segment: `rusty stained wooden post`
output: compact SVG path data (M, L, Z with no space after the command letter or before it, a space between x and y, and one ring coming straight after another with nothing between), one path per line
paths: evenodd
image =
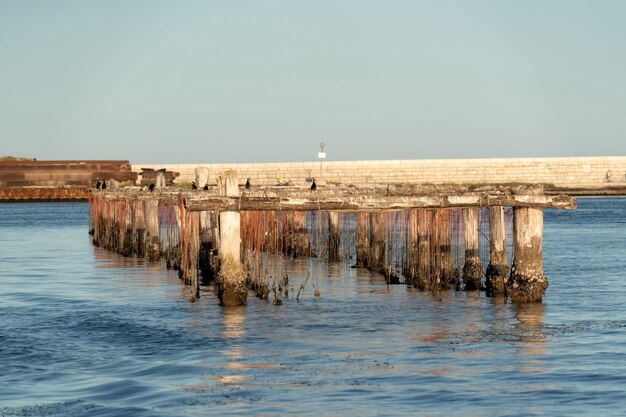
M416 209L417 233L417 275L414 280L414 286L421 290L428 290L432 289L431 282L431 239L430 232L432 221L432 210L428 209Z
M369 246L369 257L368 268L373 271L383 272L385 268L385 245L386 231L385 212L371 212L369 215L370 237Z
M102 213L101 217L102 221L102 228L100 242L101 246L108 250L111 250L110 241L112 233L111 214L111 202L106 199L102 199Z
M111 234L110 239L111 251L118 252L119 254L120 244L120 225L122 221L121 218L120 201L111 201L111 225Z
M183 217L180 206L177 204L171 204L170 206L175 220L178 232L176 242L168 239L167 244L167 248L165 252L167 269L180 270L182 263L182 231L184 230Z
M127 202L124 200L120 200L115 202L116 206L117 234L116 251L120 254L126 256L126 247L127 243L126 228L127 230L126 222L128 215L127 216L128 211L126 206Z
M443 289L450 288L451 285L454 285L458 277L458 271L453 264L451 245L451 209L447 208L434 210L437 221L437 247L432 249L436 250L435 257L435 261L440 279L439 287Z
M262 217L261 225L263 228L263 235L262 244L264 252L275 254L280 252L280 235L276 211L267 211L265 212L260 212Z
M505 293L505 286L510 273L506 253L506 236L503 206L489 207L490 254L489 264L485 273L486 280L485 287L488 295L496 295Z
M292 238L293 252L294 256L309 256L311 253L311 249L308 235L307 220L307 213L303 211L297 211L292 213Z
M199 262L200 270L203 277L206 281L211 281L216 277L218 269L218 264L217 255L214 244L214 229L213 225L214 213L210 211L201 211L199 217L199 229L200 239Z
M124 217L124 229L122 232L124 237L123 256L130 257L136 254L136 237L134 229L135 215L134 211L135 205L133 200L127 198L123 201Z
M188 278L191 282L190 284L193 291L193 298L197 299L200 295L199 286L199 262L200 240L199 226L200 220L199 221L200 213L196 212L188 212L189 220L192 229L190 233L190 238L188 258L188 272L189 270Z
M92 241L95 246L100 246L101 242L102 222L102 199L97 195L93 197L93 206L92 210L93 222L93 236Z
M306 212L296 211L285 211L281 212L282 220L283 253L294 257L303 256L309 256L311 252L308 234Z
M217 264L219 264L220 235L220 231L219 212L217 211L211 211L211 224L213 248L213 252L217 257ZM217 275L219 269L219 265L215 271Z
M150 261L155 261L159 260L161 252L159 234L159 218L158 220L159 202L157 199L150 199L145 202L146 213L146 248L147 256Z
M519 207L513 207L513 263L506 291L512 302L518 303L535 302L540 302L548 286L548 281L543 273L542 252L543 208ZM543 193L542 187L522 187L514 191L518 194L539 195Z
M245 273L241 262L240 249L241 240L240 231L240 213L237 211L224 211L219 214L220 230L220 246L219 250L220 264L220 270L218 274L218 296L222 305L229 306L236 306L245 305L247 301L247 289L245 279ZM234 197L239 197L239 189L237 179L237 172L233 170L228 170L218 176L218 189L219 195Z
M408 211L407 230L407 253L403 272L407 280L407 284L412 286L417 287L417 280L416 282L418 267L418 242L417 209L411 209Z
M355 268L367 268L369 263L369 213L363 212L356 212L356 231L355 241L356 259Z
M294 250L293 239L293 217L294 212L288 211L280 211L281 221L281 226L282 248L282 253L286 255L293 255Z
M328 229L329 233L328 238L328 249L329 261L336 261L340 260L339 247L340 249L340 241L339 212L330 211L332 212L328 212Z
M462 276L465 290L476 290L480 289L482 275L483 275L479 254L479 234L478 207L462 208L464 227L465 255L465 262L462 271Z
M104 207L103 213L104 217L103 225L104 233L103 247L111 251L117 251L117 225L116 202L109 200L104 200L103 208Z
M197 299L199 295L198 270L198 257L200 246L199 217L199 212L187 212L183 207L180 211L181 221L179 237L180 241L179 245L180 251L180 268L179 275L185 285L189 285L192 289L192 299Z
M123 246L123 239L124 237L122 231L124 227L123 224L124 220L123 215L122 201L113 201L114 219L113 235L112 238L113 251L120 253Z
M140 200L135 200L134 203L135 210L134 211L135 217L134 221L135 225L135 231L136 253L138 257L145 257L146 248L145 241L145 225L144 212L143 205L144 207L144 202Z

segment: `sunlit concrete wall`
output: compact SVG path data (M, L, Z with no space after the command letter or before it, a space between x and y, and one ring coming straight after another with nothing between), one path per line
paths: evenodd
M213 184L218 173L227 169L237 169L241 184L248 178L256 185L275 185L279 176L291 180L291 184L306 184L306 178L314 177L318 183L367 184L375 183L464 184L505 183L541 183L559 186L589 186L607 184L607 172L615 183L626 183L626 156L613 157L515 158L459 159L413 160L347 161L326 161L321 164L316 162L264 163L188 164L132 164L132 171L141 172L141 168L163 168L181 173L175 182L192 182L195 177L195 167L205 167L209 169L209 183Z

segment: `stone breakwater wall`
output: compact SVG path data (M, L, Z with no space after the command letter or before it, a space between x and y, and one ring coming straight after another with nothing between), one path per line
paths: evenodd
M583 157L448 159L418 160L340 161L324 161L322 165L318 162L256 163L190 164L132 164L132 170L140 173L142 168L159 169L163 168L180 173L175 182L192 182L195 178L195 168L206 167L209 171L209 184L215 184L217 174L228 169L237 170L240 182L244 182L248 177L254 185L275 185L280 177L295 185L306 185L308 178L314 177L319 184L395 184L402 183L425 184L456 184L533 183L552 184L558 187L601 187L611 184L626 184L626 156L615 157Z

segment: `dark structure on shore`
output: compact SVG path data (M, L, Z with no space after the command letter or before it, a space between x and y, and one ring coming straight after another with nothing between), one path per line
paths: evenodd
M137 178L137 173L132 172L130 162L126 160L83 160L39 161L31 160L21 161L0 161L0 188L29 187L94 187L97 178L105 180L113 179L119 182L135 182Z
M73 160L51 161L21 160L1 160L0 165L0 201L66 201L87 200L89 196L89 189L95 186L97 179L106 180L114 180L120 183L129 183L134 184L137 178L137 173L132 172L130 163L126 160Z

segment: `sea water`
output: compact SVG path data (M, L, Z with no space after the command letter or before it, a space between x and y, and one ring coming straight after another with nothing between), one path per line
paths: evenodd
M194 303L174 272L167 270L164 264L125 258L92 245L88 231L88 205L80 203L0 204L0 416L175 416L254 415L457 416L624 415L626 411L626 198L579 199L577 211L544 211L544 270L550 284L542 304L514 305L478 292L444 292L438 296L398 285L388 286L382 276L351 267L351 259L330 264L320 259L293 259L284 264L295 290L279 307L251 295L246 307L221 308L211 286L202 287L202 297ZM308 274L310 278L298 301L293 295ZM311 286L313 279L322 296L315 298Z

